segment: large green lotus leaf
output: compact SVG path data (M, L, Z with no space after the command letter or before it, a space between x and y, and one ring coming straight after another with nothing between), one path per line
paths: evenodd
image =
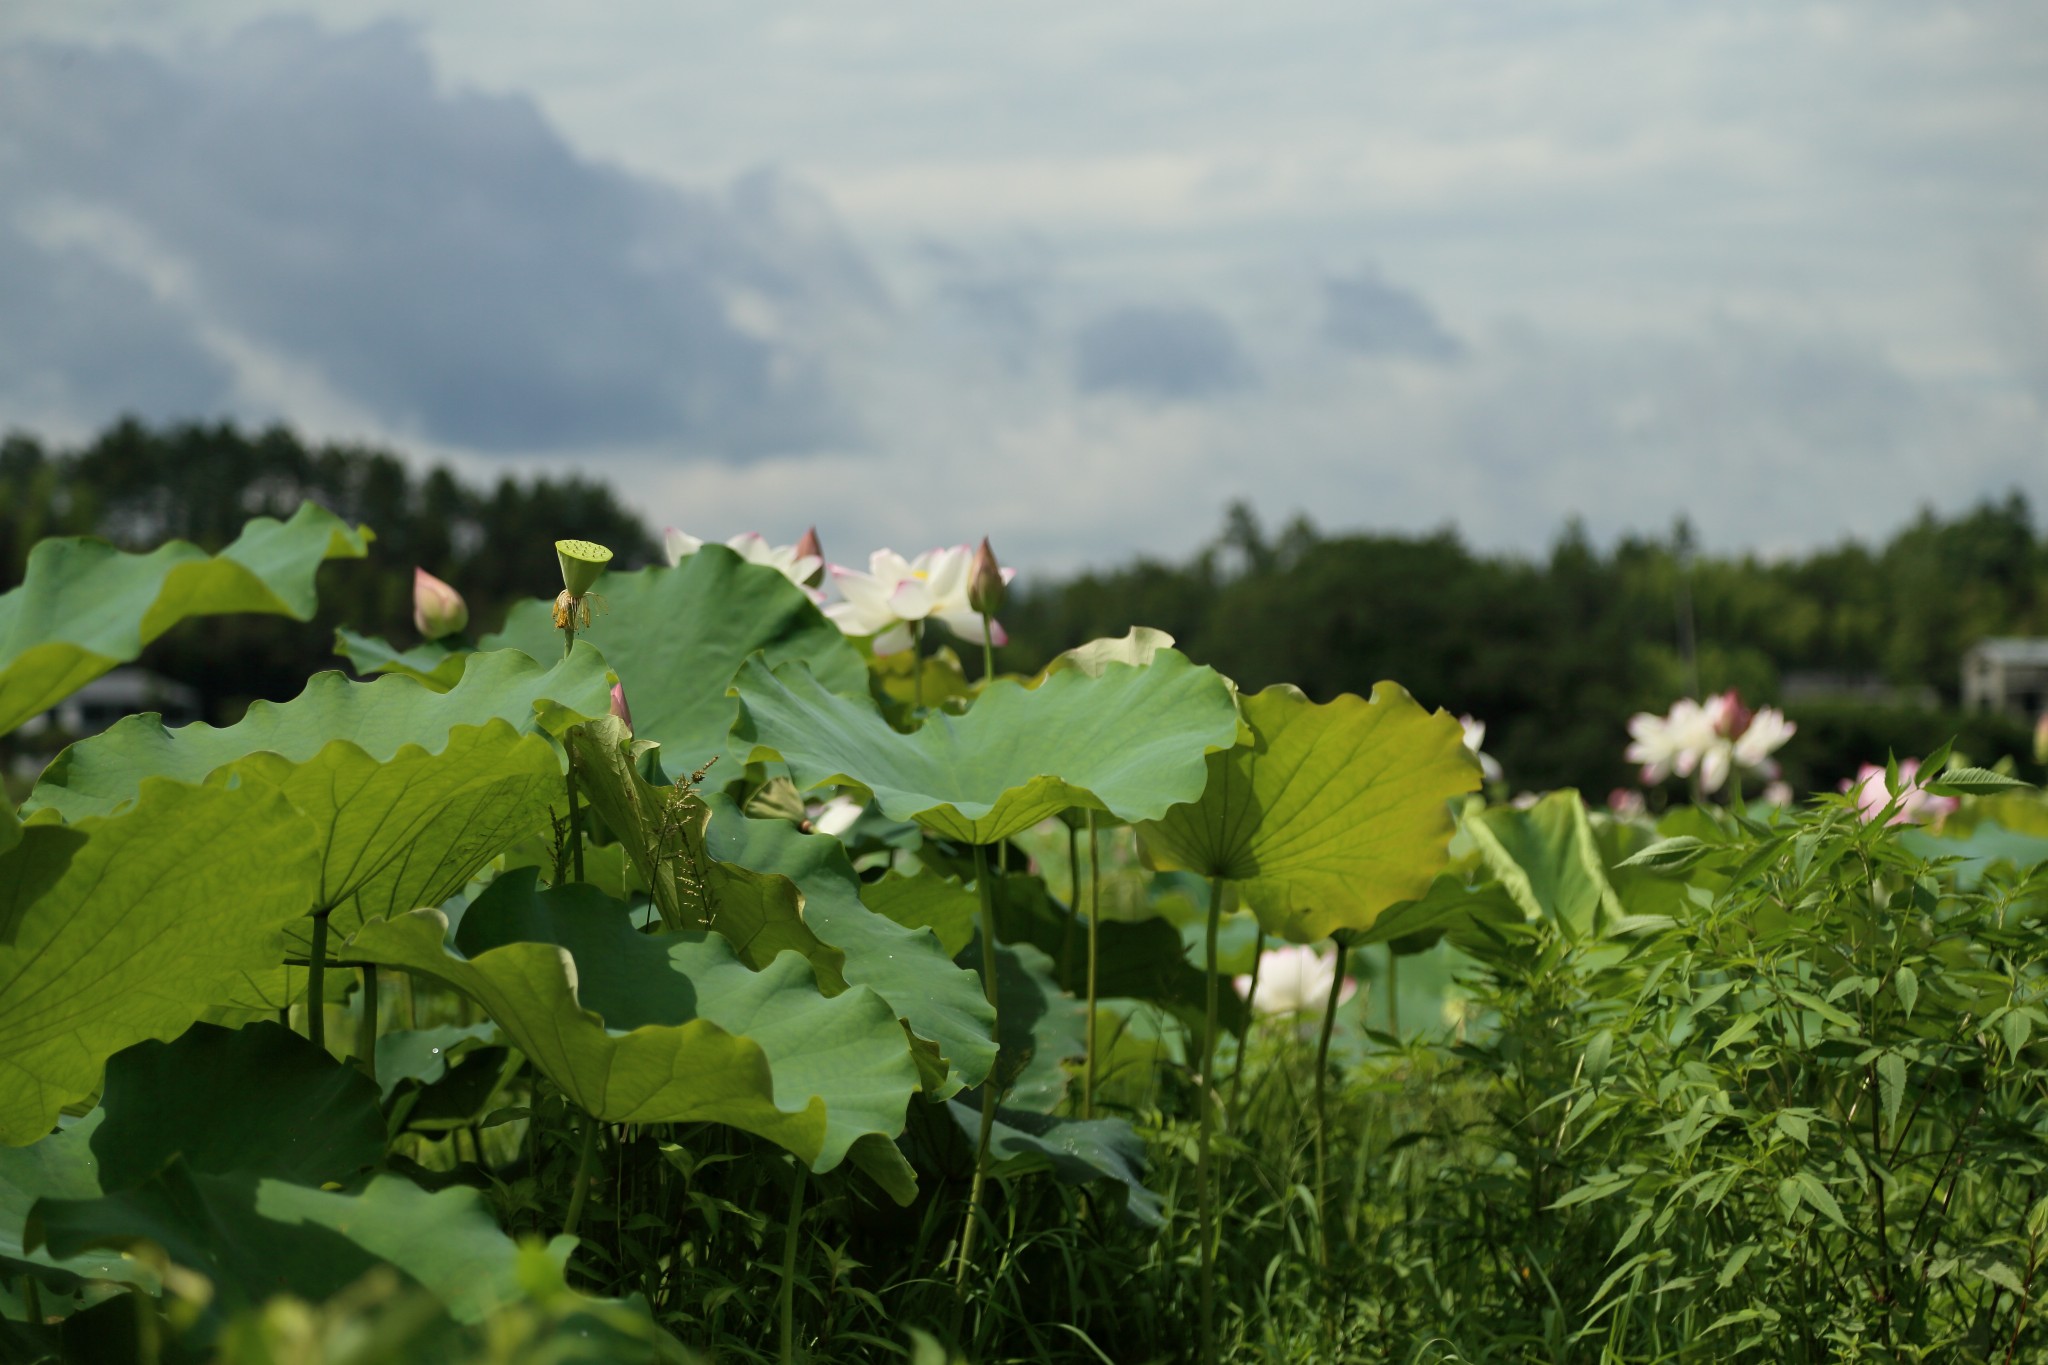
M844 953L819 939L803 917L801 892L789 879L714 859L706 848L706 828L711 808L686 784L657 786L641 771L640 756L655 746L649 741L634 741L619 719L606 716L571 729L564 739L582 791L618 841L646 885L665 926L673 930L714 930L726 938L749 966L763 968L785 950L797 952L810 962L822 990L831 995L845 989Z
M1125 1120L1064 1118L1007 1107L1000 1107L991 1130L990 1152L996 1174L1010 1176L1048 1170L1061 1183L1086 1186L1104 1180L1119 1182L1126 1191L1126 1212L1140 1223L1154 1227L1163 1225L1160 1198L1141 1183L1146 1161L1144 1141ZM955 1100L948 1107L968 1142L978 1141L980 1107Z
M81 537L47 539L31 550L22 585L0 596L0 733L6 733L115 666L138 658L149 643L186 618L235 613L279 614L303 621L315 614L315 571L328 558L362 558L373 535L366 527L353 530L327 510L307 502L287 523L258 517L216 557L185 541L171 541L146 554L123 553L101 539Z
M913 734L896 733L871 707L836 697L800 664L772 670L761 660L749 660L734 680L742 711L733 732L736 749L785 761L801 789L842 782L869 789L886 815L923 824L946 837L984 845L1005 839L1072 805L1090 806L1125 819L1157 819L1173 806L1198 799L1207 776L1206 754L1234 744L1239 723L1231 689L1221 676L1170 650L1160 650L1144 668L1109 662L1097 676L1078 668L1058 672L1033 690L1006 678L990 684L966 715L934 714Z
M869 909L863 902L862 887L842 844L831 836L806 834L784 819L750 819L726 796L710 792L704 799L712 815L705 837L707 851L714 862L787 878L802 894L802 919L819 939L844 953L843 977L848 984L868 987L890 1005L915 1036L937 1046L943 1073L931 1090L940 1098L984 1080L995 1060L994 1014L977 975L955 965L940 939L927 930L909 928Z
M486 727L496 719L522 734L560 731L575 722L607 712L609 699L606 665L597 651L579 645L574 654L545 665L515 650L474 655L458 686L441 694L401 676L353 683L336 671L316 675L297 698L285 703L253 702L243 720L223 729L198 723L169 730L155 714L126 717L101 734L68 746L46 770L23 809L54 808L68 819L111 812L131 798L145 776L166 776L192 782L251 754L270 753L296 765L312 760L333 741L344 739L380 763L397 757L408 745L439 754L457 727Z
M338 627L335 638L335 652L346 658L357 676L366 678L387 673L409 677L435 691L448 691L459 682L473 651L467 647L453 647L440 641L427 641L410 649L401 650L378 637L369 636Z
M726 691L735 672L751 655L762 653L770 666L804 660L830 693L866 698L867 668L859 652L803 592L776 570L747 562L725 546L707 545L675 566L606 574L597 588L604 608L589 630L624 684L638 737L658 742L678 772L690 772L717 756L734 770L747 759L743 746L727 747L737 707ZM485 639L485 647L510 646L541 656L560 647L550 601L528 600L513 606L503 631Z
M1397 684L1381 682L1370 701L1348 694L1318 705L1290 686L1276 685L1241 701L1254 741L1208 759L1209 781L1199 800L1139 826L1152 863L1231 881L1268 931L1297 942L1313 942L1340 928L1366 929L1386 906L1423 896L1445 859L1453 828L1448 799L1478 789L1481 776L1454 717L1426 712Z
M1589 937L1622 918L1625 911L1608 878L1606 864L1578 793L1568 789L1550 793L1528 810L1490 808L1466 820L1465 829L1484 865L1528 920L1549 919L1574 936Z
M98 1084L104 1059L143 1039L173 1037L184 1030L244 973L263 970L280 960L284 927L304 914L314 894L318 865L314 826L273 789L256 785L195 788L153 779L144 783L133 807L119 816L85 818L73 825L31 824L15 849L0 858L0 1144L23 1145L47 1133L62 1106L87 1097Z
M28 1216L37 1198L92 1199L101 1194L97 1160L89 1142L106 1115L97 1108L90 1115L26 1147L0 1147L0 1267L28 1266L68 1290L76 1280L101 1280L139 1285L152 1294L158 1289L158 1276L146 1263L109 1249L89 1249L69 1257L54 1257L47 1249L27 1250L22 1239Z
M196 1171L180 1157L134 1189L92 1198L45 1198L36 1203L29 1220L27 1240L62 1258L97 1248L158 1247L173 1262L206 1275L225 1306L242 1307L283 1292L320 1300L357 1281L381 1261L434 1294L457 1322L475 1323L520 1298L518 1247L496 1224L479 1192L459 1185L431 1194L398 1175L376 1175L357 1193L326 1191L248 1173L210 1174ZM572 1240L558 1238L550 1250L559 1263L574 1246Z
M299 1035L272 1021L235 1031L199 1023L171 1043L143 1042L108 1059L101 1108L107 1117L90 1139L103 1192L141 1187L176 1154L196 1173L244 1172L312 1185L346 1181L383 1159L386 1135L376 1083Z
M907 1041L893 1011L873 992L857 986L829 999L819 994L805 959L786 953L756 973L718 935L693 933L649 935L636 931L624 907L581 883L542 891L531 868L503 876L467 908L453 952L442 945L447 920L432 909L366 925L350 943L350 953L432 976L478 1000L522 1051L585 1111L609 1122L723 1122L779 1143L820 1170L832 1169L863 1136L891 1137L903 1127L906 1102L919 1083Z
M921 867L911 876L892 869L877 881L862 884L859 894L869 909L908 929L927 929L937 937L943 951L955 958L972 942L978 926L979 898L972 885Z
M20 842L21 835L21 824L10 800L0 796L0 854L4 854Z
M996 951L996 975L1000 1001L1000 1054L996 1068L1005 1105L1034 1112L1051 1112L1065 1101L1071 1078L1066 1064L1085 1055L1085 1004L1060 990L1051 957L1029 944L999 944ZM961 957L978 965L981 959L978 935Z

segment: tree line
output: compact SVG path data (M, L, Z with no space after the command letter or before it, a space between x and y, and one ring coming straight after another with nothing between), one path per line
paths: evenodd
M1246 506L1231 507L1219 535L1183 562L1145 559L1052 582L1022 583L1003 613L1012 638L1004 666L1033 669L1070 644L1145 624L1170 631L1187 651L1253 689L1287 678L1319 700L1397 678L1421 700L1487 721L1487 744L1517 789L1577 785L1596 799L1633 777L1621 757L1627 715L1734 686L1751 705L1782 702L1801 730L1780 756L1796 788L1832 786L1863 762L1924 752L1952 736L1979 762L2031 749L2025 722L1956 711L1959 661L1985 635L2048 634L2048 537L2036 533L2027 501L2017 492L1948 519L1926 511L1879 547L1850 542L1781 560L1699 553L1683 523L1662 537L1628 536L1603 551L1571 524L1544 558L1475 552L1450 529L1415 535L1322 532L1302 517L1271 533ZM569 529L612 546L625 568L658 558L658 533L600 481L503 478L483 488L438 467L421 474L391 452L357 444L309 444L282 426L251 433L230 423L150 425L124 419L79 449L59 449L19 432L0 441L0 581L18 583L30 547L43 535L96 534L137 550L176 536L217 551L254 515L286 516L307 498L377 531L370 560L335 564L323 571L320 616L310 625L263 617L221 619L157 642L144 665L198 688L211 719L230 722L252 698L288 699L311 671L330 666L333 626L348 621L410 643L411 570L417 565L461 588L477 634L495 628L512 601L556 590L553 558L533 551Z

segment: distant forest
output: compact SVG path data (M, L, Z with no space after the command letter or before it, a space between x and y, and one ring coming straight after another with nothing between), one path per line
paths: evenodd
M1023 583L1003 614L1013 642L999 663L1021 672L1074 643L1144 624L1170 631L1187 651L1252 689L1287 678L1319 699L1396 678L1425 703L1486 720L1488 745L1515 789L1578 785L1596 799L1632 778L1621 756L1626 716L1692 693L1738 687L1749 704L1782 703L1801 729L1780 756L1795 787L1832 786L1862 761L1923 752L1951 736L1976 761L2028 755L2031 728L2021 720L1956 711L1961 654L1982 636L2048 634L2048 539L2018 492L1949 520L1927 511L1880 547L1849 543L1783 561L1695 553L1682 523L1663 538L1627 537L1605 552L1569 525L1545 559L1475 553L1450 529L1423 535L1325 534L1303 518L1270 533L1246 507L1231 507L1218 537L1184 563L1147 560L1054 582ZM199 689L213 720L232 720L253 697L289 698L311 672L339 665L330 651L333 627L343 622L410 643L410 574L416 564L456 585L470 601L476 630L493 629L513 599L555 592L553 560L532 548L568 533L609 543L627 568L656 560L659 535L600 482L539 479L473 487L440 468L421 475L388 451L345 445L310 446L282 427L251 434L229 424L151 427L124 420L81 450L57 450L21 433L0 441L0 581L12 587L36 538L94 533L135 549L177 536L217 550L254 514L285 515L309 498L377 531L370 561L334 564L322 573L321 618L308 626L272 618L226 618L158 641L144 664ZM843 562L861 563L867 546L827 546Z

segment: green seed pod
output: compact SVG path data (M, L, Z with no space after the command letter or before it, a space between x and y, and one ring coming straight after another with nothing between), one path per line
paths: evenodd
M564 539L555 542L566 591L573 597L582 597L590 591L614 555L609 548L589 541Z

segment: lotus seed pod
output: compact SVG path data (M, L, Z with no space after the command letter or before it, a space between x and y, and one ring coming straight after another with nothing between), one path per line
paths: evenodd
M1006 578L988 540L984 537L976 554L970 571L969 588L969 606L976 612L983 615L991 615L1002 608L1006 594Z
M416 568L414 588L414 622L421 636L429 641L460 633L467 627L469 615L465 600L453 587L421 568Z
M613 557L613 552L606 547L589 541L564 539L555 543L562 572L565 589L572 597L582 597L590 591Z

